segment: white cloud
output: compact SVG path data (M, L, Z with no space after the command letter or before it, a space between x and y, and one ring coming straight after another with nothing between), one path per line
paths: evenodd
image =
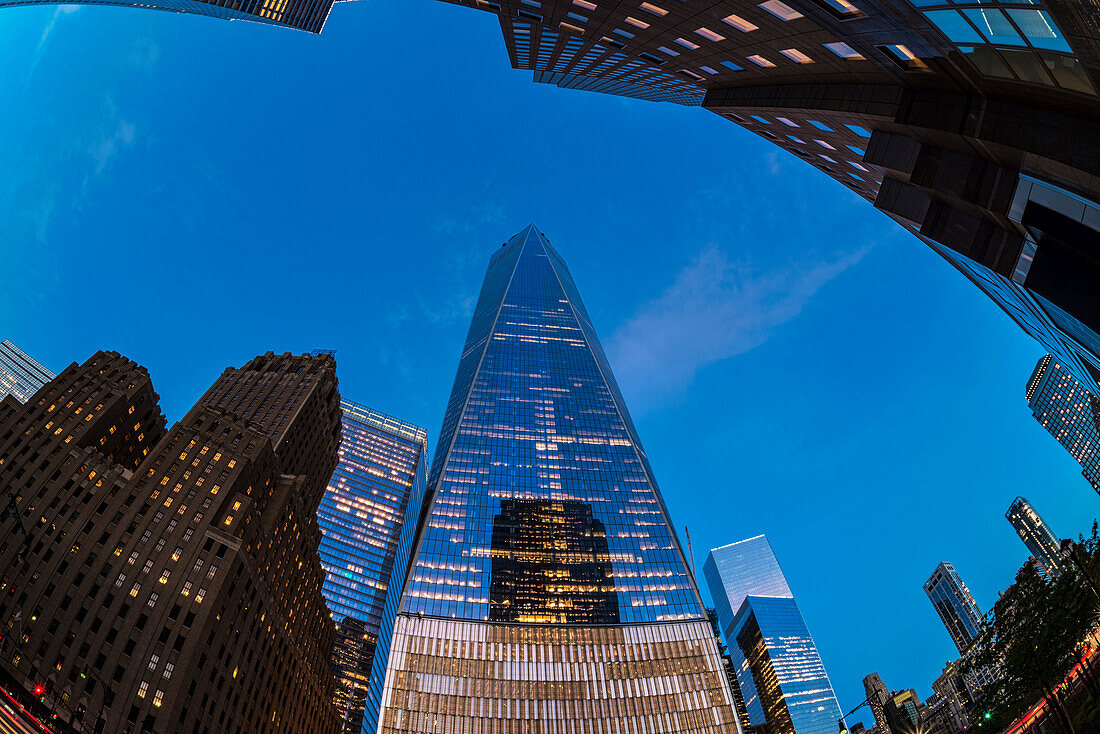
M105 132L97 137L91 144L88 151L95 163L95 173L99 175L121 147L127 147L133 143L136 131L134 124L122 119L118 116L113 104L110 104L111 115L106 121L104 128Z
M689 386L697 372L706 365L743 354L765 342L778 327L796 317L816 291L845 270L857 263L869 248L808 264L799 264L760 273L734 262L720 248L709 246L675 277L673 284L617 328L608 342L611 361L624 391L641 398L643 406L679 392Z

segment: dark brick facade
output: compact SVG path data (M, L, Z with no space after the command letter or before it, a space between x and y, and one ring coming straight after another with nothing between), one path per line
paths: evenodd
M333 357L266 354L223 374L184 418L167 432L146 370L117 354L100 352L80 366L73 364L23 406L8 398L0 406L0 488L10 487L18 515L0 521L0 563L6 569L0 590L0 621L7 629L0 652L0 667L27 691L40 684L47 686L47 703L74 731L131 732L324 732L336 728L331 661L334 627L322 598L316 508L335 463L339 436L339 402Z

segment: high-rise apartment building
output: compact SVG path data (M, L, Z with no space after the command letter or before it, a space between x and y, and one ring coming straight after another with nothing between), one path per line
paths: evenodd
M1100 232L1100 132L1100 29L1094 4L1080 0L1038 0L1022 4L998 0L768 0L761 2L646 0L448 0L497 14L512 67L532 71L536 81L565 87L703 107L753 132L836 180L900 223L955 266L1099 395L1083 363L1100 366L1100 307L1094 297L1100 266L1093 256Z
M544 236L532 224L492 255L462 354L428 481L430 499L392 635L377 716L379 732L463 731L598 732L631 731L738 732L735 713L716 642L638 436L568 268Z
M778 734L824 734L836 731L841 712L821 659L767 538L761 535L711 550L704 567L704 572L727 644L730 649L749 720L752 725L765 725L768 732Z
M11 395L21 403L25 403L38 390L56 376L9 340L3 340L0 344L0 399L7 395Z
M1060 541L1026 499L1017 497L1007 511L1005 516L1045 573L1048 578L1056 581L1063 571L1064 558L1061 553Z
M980 634L983 615L970 592L950 562L941 562L924 585L924 589L960 653L965 653Z
M875 721L875 728L882 734L893 734L886 719L885 708L886 704L891 698L890 691L886 686L879 674L875 672L866 676L863 680L864 690Z
M7 631L0 646L0 670L10 684L27 691L43 685L48 704L68 725L92 732L331 732L337 728L331 662L334 628L322 595L324 575L316 554L321 535L315 513L336 462L341 417L333 357L262 354L239 369L227 369L181 421L168 430L146 370L116 353L98 352L82 365L72 364L24 406L9 397L0 402L0 481L16 511L0 517L0 621Z
M1082 467L1083 475L1096 491L1100 491L1100 401L1073 372L1067 371L1057 359L1048 354L1039 360L1027 385L1026 398L1035 418L1069 453Z
M407 513L416 522L425 491L427 451L425 429L342 399L342 426L339 460L317 512L323 536L319 553L326 575L323 592L338 627L334 666L337 674L335 703L343 722L341 731L347 734L360 734L371 670L391 575L395 565L399 539Z
M200 15L227 20L246 20L312 32L320 34L335 0L150 0L146 1L130 0L65 0L65 4L89 4L162 10L172 12ZM0 9L10 6L41 5L57 4L57 0L0 0Z

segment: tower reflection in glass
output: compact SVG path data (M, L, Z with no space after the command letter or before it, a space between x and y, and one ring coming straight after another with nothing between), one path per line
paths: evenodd
M490 600L490 622L617 624L621 620L604 524L594 518L591 504L572 501L504 500L493 525Z
M428 482L431 504L417 542L415 561L395 623L378 711L378 732L551 732L666 731L733 734L738 727L716 642L643 450L592 324L564 262L533 225L508 241L491 259L460 361Z

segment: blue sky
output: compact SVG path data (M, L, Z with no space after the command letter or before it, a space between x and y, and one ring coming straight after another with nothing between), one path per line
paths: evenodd
M57 370L104 347L118 350L149 367L169 420L177 420L221 370L261 352L337 348L342 391L347 397L427 427L434 442L486 261L498 244L534 220L566 258L611 358L679 532L689 526L699 568L709 548L766 531L787 574L845 709L862 700L861 677L877 670L892 688L916 687L923 697L954 648L920 587L939 561L951 560L986 608L1028 555L1002 516L1015 495L1026 495L1062 536L1086 530L1099 504L1074 461L1031 419L1023 386L1041 352L1009 319L928 249L841 185L706 111L540 86L511 68L493 16L429 0L338 3L320 37L254 24L113 8L10 7L0 25L0 168L0 332Z

